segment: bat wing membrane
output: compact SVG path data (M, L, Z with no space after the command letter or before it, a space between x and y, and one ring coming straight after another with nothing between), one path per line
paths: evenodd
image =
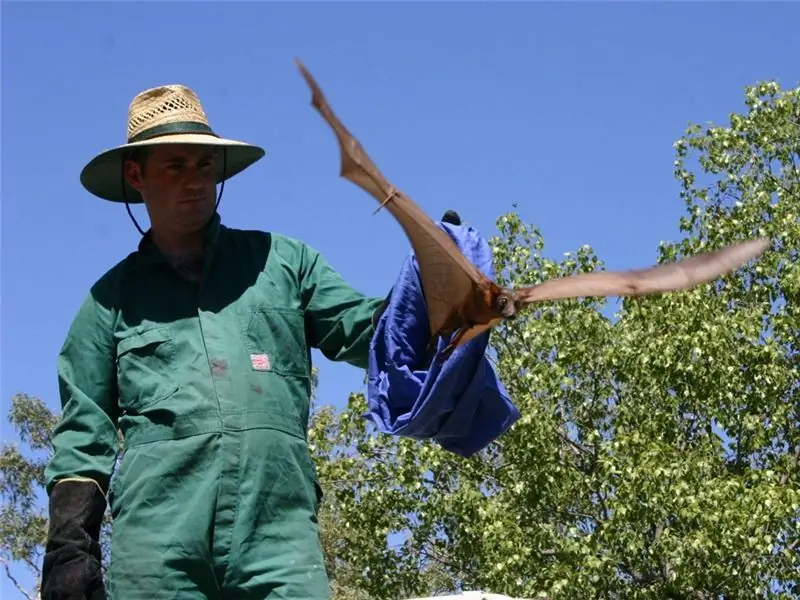
M402 227L414 250L419 267L422 286L432 334L438 333L472 292L473 286L482 282L486 278L461 252L453 240L412 200L389 183L356 139L334 113L313 77L301 62L296 60L296 64L312 92L312 104L332 129L337 139L341 155L340 175L358 186L372 196L392 214Z
M523 302L532 302L581 297L638 296L686 290L711 281L740 267L750 260L762 254L769 246L769 240L759 238L686 258L676 262L640 270L588 273L549 280L539 285L517 290L518 298Z

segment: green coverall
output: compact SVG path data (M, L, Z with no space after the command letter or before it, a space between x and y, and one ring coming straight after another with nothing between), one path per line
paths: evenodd
M146 236L135 251L97 281L71 326L59 358L58 369L63 416L54 436L55 453L46 471L48 492L61 478L92 478L108 494L113 520L108 596L116 600L193 598L260 599L330 597L316 519L321 492L306 441L310 388L310 347L319 348L327 358L366 369L373 315L384 298L364 296L351 288L314 250L300 242L280 235L226 228L216 215L208 232L204 282L199 286L180 277ZM117 426L125 436L125 450L118 473L110 480L118 449Z

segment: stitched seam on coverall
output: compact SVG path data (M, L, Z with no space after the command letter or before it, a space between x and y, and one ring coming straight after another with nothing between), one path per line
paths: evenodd
M205 412L186 419L179 419L169 426L163 426L152 424L137 424L130 426L126 433L126 445L130 447L163 441L183 439L200 435L229 433L263 429L270 429L281 432L302 440L306 440L303 432L298 424L280 413L267 410L251 410L234 413L249 425L239 428L219 427L219 417L230 413ZM207 423L203 423L203 417L212 417ZM174 431L184 428L184 433ZM282 423L276 422L283 419Z
M212 256L207 256L203 281L198 291L196 308L199 328L204 349L210 377L218 407L218 412L215 419L219 425L220 448L216 460L223 461L227 453L226 442L225 419L223 415L223 408L220 404L220 397L218 385L218 379L214 374L214 365L208 346L208 340L204 325L203 306L202 298L209 275L210 266L213 261ZM216 565L213 569L218 590L221 594L228 576L230 552L224 552L224 560L217 552L221 529L218 522L219 513L215 510L216 517L213 522L214 534L210 549L213 563L219 560L223 576L220 578ZM216 478L217 492L215 502L216 507L224 506L223 497L227 492L226 486L225 465L221 464ZM237 494L234 502L232 519L228 529L230 530L236 522L239 509L239 495ZM237 466L237 484L241 477L241 459ZM218 249L215 243L213 252L215 255ZM240 453L240 444L236 451Z

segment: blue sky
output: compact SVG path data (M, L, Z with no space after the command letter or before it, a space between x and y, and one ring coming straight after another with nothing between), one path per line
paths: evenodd
M198 93L216 130L224 135L264 145L268 156L226 185L220 211L228 226L268 229L300 238L317 248L355 286L371 295L386 293L409 249L401 229L386 211L374 216L375 200L338 176L338 152L331 132L309 105L309 92L291 60L300 56L319 82L335 109L389 178L435 217L452 207L488 237L495 233L495 219L515 202L523 219L541 227L552 257L590 243L612 269L652 264L659 240L675 238L682 208L672 174L673 145L689 121L724 121L729 113L743 109L743 86L773 77L786 87L799 85L800 7L792 3L298 3L208 2L141 3L2 3L2 365L3 439L14 439L5 419L9 400L17 391L40 396L58 410L56 357L72 317L93 281L137 246L139 235L123 207L89 196L77 179L82 166L98 151L124 142L127 107L134 94L153 85L184 82ZM321 400L340 406L350 391L361 389L363 374L351 367L327 363L316 355L321 371ZM17 598L4 574L3 598ZM133 211L142 226L148 223L143 207Z

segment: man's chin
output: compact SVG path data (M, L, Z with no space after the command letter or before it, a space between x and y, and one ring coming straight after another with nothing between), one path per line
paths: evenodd
M204 227L212 217L214 212L214 206L200 203L183 203L177 205L177 209L173 214L175 228L191 231Z

